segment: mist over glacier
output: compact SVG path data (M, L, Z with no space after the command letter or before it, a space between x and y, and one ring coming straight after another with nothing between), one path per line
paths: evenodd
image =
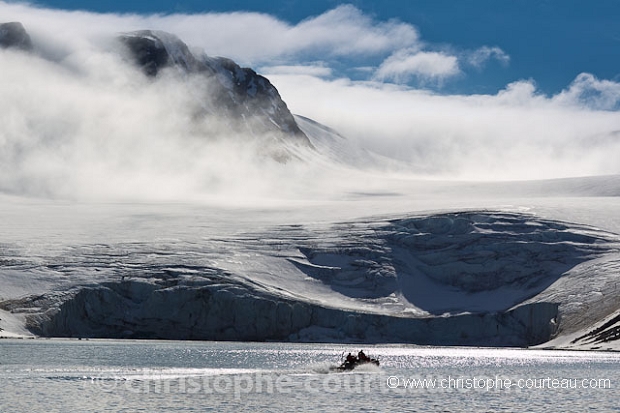
M3 62L2 95L1 187L5 192L36 196L75 199L169 199L189 200L204 194L224 194L233 199L236 193L268 194L278 186L286 187L286 182L281 182L285 167L270 156L272 151L284 149L275 147L271 136L252 136L226 124L231 120L205 114L210 108L204 97L209 95L210 82L203 77L179 73L172 69L163 72L155 80L145 77L123 54L120 43L115 44L110 40L109 44L88 43L72 50L60 60L49 60L45 50L31 53L7 50L1 51ZM289 175L296 167L285 168Z

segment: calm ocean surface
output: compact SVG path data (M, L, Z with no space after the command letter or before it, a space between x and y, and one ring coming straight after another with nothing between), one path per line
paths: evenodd
M406 346L364 346L365 353L381 359L381 367L368 367L345 373L332 372L329 368L337 365L344 351L358 351L361 347L331 344L245 343L92 340L0 340L0 412L80 412L95 411L118 412L170 412L237 411L270 412L284 411L503 412L523 411L534 412L620 412L620 354L608 353L505 349L437 348Z

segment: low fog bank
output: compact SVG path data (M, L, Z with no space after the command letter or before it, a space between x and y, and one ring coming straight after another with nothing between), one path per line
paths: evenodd
M147 78L129 58L126 50L113 34L103 40L86 39L61 58L56 57L33 35L33 43L37 46L32 53L19 50L0 49L3 75L0 79L0 125L0 191L7 193L40 197L104 200L187 200L208 197L225 197L233 202L238 198L277 197L303 176L305 151L312 151L268 133L257 132L260 128L245 127L253 121L244 117L244 128L235 126L234 119L219 115L208 100L215 81L199 74L184 73L173 67L161 71L156 78Z
M270 157L270 137L259 138L235 133L219 118L194 116L202 111L193 95L209 85L190 79L181 79L171 72L151 82L112 53L92 51L86 56L75 56L60 64L19 52L0 51L3 75L0 81L0 122L2 129L0 144L0 189L5 192L38 196L104 198L110 196L145 198L185 197L193 193L229 191L258 191L275 180L285 167Z
M531 180L620 174L620 113L612 108L620 101L620 84L599 80L589 75L582 75L557 96L546 96L539 93L532 81L515 82L496 95L442 95L377 83L355 82L344 79L326 79L307 75L274 73L269 78L287 99L292 111L303 114L335 129L362 147L407 165L403 170L421 178L494 181L503 180Z

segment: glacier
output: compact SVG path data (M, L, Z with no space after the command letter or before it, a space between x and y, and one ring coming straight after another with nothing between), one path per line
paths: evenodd
M306 117L292 114L270 80L228 59L193 50L174 35L150 29L119 34L96 62L114 61L109 67L121 71L132 92L155 85L155 93L135 102L138 106L157 96L162 86L182 91L181 115L156 124L200 139L177 142L185 149L175 158L178 147L148 138L126 158L109 149L122 141L106 131L89 151L79 150L99 124L90 116L70 124L64 112L37 117L17 105L10 108L30 126L41 121L44 135L25 145L21 133L2 133L0 192L0 337L47 337L389 343L438 345L506 346L617 350L620 336L620 305L618 280L620 269L620 175L509 182L469 182L418 178L407 175L407 164L370 151L332 129ZM113 175L93 173L96 168L121 170L113 186L134 177L151 176L141 184L161 193L165 178L175 187L197 178L191 162L214 163L209 177L199 177L200 198L160 199L118 196L90 199L73 180L85 178L89 195ZM77 76L70 57L49 62L20 23L0 24L0 57L12 63L26 63ZM149 150L148 143L164 147L138 171L126 166ZM162 100L155 113L169 116L166 98ZM44 156L27 157L37 145L45 147ZM43 160L46 167L40 171L24 167ZM170 156L173 171L158 168ZM95 106L97 116L106 115L107 105ZM87 162L72 164L69 160L86 155ZM221 144L228 139L239 138L238 145ZM110 146L99 146L99 140L111 139ZM68 170L55 175L60 163ZM258 141L257 157L249 155ZM250 149L239 157L239 147Z
M24 242L24 232L34 231L14 222L15 241L2 242L1 309L34 334L42 336L80 337L359 342L401 342L434 345L523 346L543 345L553 339L582 335L617 312L617 277L620 266L620 245L618 235L594 227L541 218L535 214L511 211L473 210L385 217L361 218L347 222L315 222L320 213L292 224L281 223L308 211L301 207L294 213L282 210L221 212L189 206L109 207L73 206L68 212L59 204L55 227ZM30 216L19 199L4 203L3 212L13 211L22 225ZM76 212L84 220L73 231L74 240L68 239ZM50 205L29 204L31 212ZM170 221L152 226L149 221ZM217 225L210 220L218 215ZM600 347L600 339L591 346Z

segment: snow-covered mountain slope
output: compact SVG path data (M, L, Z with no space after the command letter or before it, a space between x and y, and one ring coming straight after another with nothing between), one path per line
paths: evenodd
M308 137L313 146L321 156L323 158L331 163L369 170L384 170L390 168L397 169L398 167L403 168L403 165L399 165L397 161L384 157L363 148L341 135L336 131L311 119L298 115L294 115L295 119L300 128Z

